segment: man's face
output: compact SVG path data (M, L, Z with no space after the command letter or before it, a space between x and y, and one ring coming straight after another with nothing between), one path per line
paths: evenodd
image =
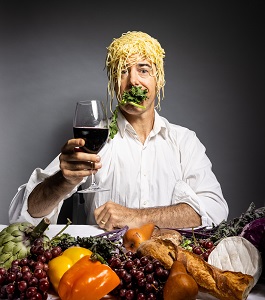
M116 85L116 93L119 99L122 97L123 92L130 90L132 86L140 86L144 89L148 89L147 98L142 105L146 107L146 109L151 108L153 109L155 104L156 90L156 69L155 65L148 60L138 58L137 56L133 56L127 63L127 67L122 71L121 77L121 81L120 90ZM135 113L143 111L143 109L134 107L134 106L127 104L120 108L129 113L135 112Z

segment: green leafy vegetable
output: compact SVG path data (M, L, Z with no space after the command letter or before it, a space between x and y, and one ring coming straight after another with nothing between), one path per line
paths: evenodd
M263 207L256 209L254 203L252 202L246 212L241 214L239 217L228 221L223 221L218 225L211 228L200 228L192 230L187 229L187 230L177 229L181 234L187 237L192 237L194 234L196 238L210 238L216 244L222 239L226 237L240 235L243 229L246 225L254 220L260 219L265 217L265 207Z
M118 131L117 120L117 117L118 111L117 106L112 115L112 116L109 126L109 136L112 140Z
M99 257L102 263L102 260L107 261L113 254L118 252L123 253L123 249L121 243L123 234L128 230L128 226L111 231L102 233L95 236L83 237L78 236L74 237L67 233L62 233L53 238L51 242L52 247L60 246L63 251L73 246L80 246L89 249Z
M140 105L147 97L147 89L142 89L142 87L140 86L132 86L132 87L129 91L125 91L122 96L122 99L119 104L120 105L130 104L139 108L145 109L146 107L142 105ZM109 125L109 136L112 140L118 131L117 120L118 109L118 106L117 106L114 111Z
M265 217L265 207L263 207L256 209L254 203L252 202L246 212L241 214L238 218L235 218L229 221L223 221L217 226L213 228L211 233L216 241L221 239L227 236L234 236L239 235L242 231L245 225L246 225L252 221L260 218Z
M141 108L145 109L146 107L139 104L143 101L146 100L147 96L147 91L146 89L142 89L141 86L132 86L132 87L129 91L125 91L122 96L122 100L120 103L120 105L130 104L135 106Z

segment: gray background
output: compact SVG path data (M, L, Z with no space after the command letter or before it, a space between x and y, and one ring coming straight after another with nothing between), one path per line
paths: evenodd
M213 169L222 186L223 192L230 208L229 218L237 217L248 208L252 200L258 208L264 205L264 159L265 147L264 120L265 78L265 44L264 40L265 22L264 1L162 1L157 4L146 1L100 1L96 3L89 1L24 1L0 0L0 140L1 144L0 157L0 224L7 224L9 204L20 185L26 182L35 167L45 168L60 151L61 147L72 135L72 117L76 101L90 97L105 98L107 81L104 65L106 49L113 37L119 37L123 32L134 30L145 31L159 40L166 53L165 67L166 73L165 98L162 103L162 109L160 113L171 121L194 130L207 149L207 153L213 164Z

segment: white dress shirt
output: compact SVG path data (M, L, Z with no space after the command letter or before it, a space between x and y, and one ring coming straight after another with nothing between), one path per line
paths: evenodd
M193 207L201 217L203 226L212 226L213 223L218 224L228 216L228 207L222 193L220 185L212 171L212 165L205 152L205 148L194 132L186 128L170 123L155 111L155 120L153 128L143 146L133 128L120 113L118 117L118 124L119 130L114 139L110 139L100 152L102 167L96 174L96 180L101 186L109 189L110 191L91 194L84 194L88 224L95 224L94 209L109 200L131 208L144 208L173 205L179 203L186 203ZM20 186L10 205L9 216L10 223L23 221L27 221L36 224L43 218L32 218L27 211L28 205L27 199L32 190L47 177L59 171L59 155L43 170L39 168L34 170L27 184ZM52 223L56 223L63 201L47 216ZM89 186L91 179L90 175L82 181L82 187ZM64 198L70 197L77 190L78 186Z

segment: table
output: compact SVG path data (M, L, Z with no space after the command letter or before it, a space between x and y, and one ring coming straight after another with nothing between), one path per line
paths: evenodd
M65 230L64 233L68 233L73 236L87 237L96 235L104 232L103 231L103 230L96 226L86 225L74 225L70 224ZM264 300L265 298L265 277L259 280L250 293L247 299L248 300ZM44 233L51 238L57 234L65 225L49 225L48 230ZM197 300L215 300L216 298L204 293L199 293L198 297L199 296ZM58 296L51 294L49 294L48 300L59 300ZM0 231L6 227L8 225L0 225ZM105 300L109 299L109 300L114 298L112 298L106 297Z

